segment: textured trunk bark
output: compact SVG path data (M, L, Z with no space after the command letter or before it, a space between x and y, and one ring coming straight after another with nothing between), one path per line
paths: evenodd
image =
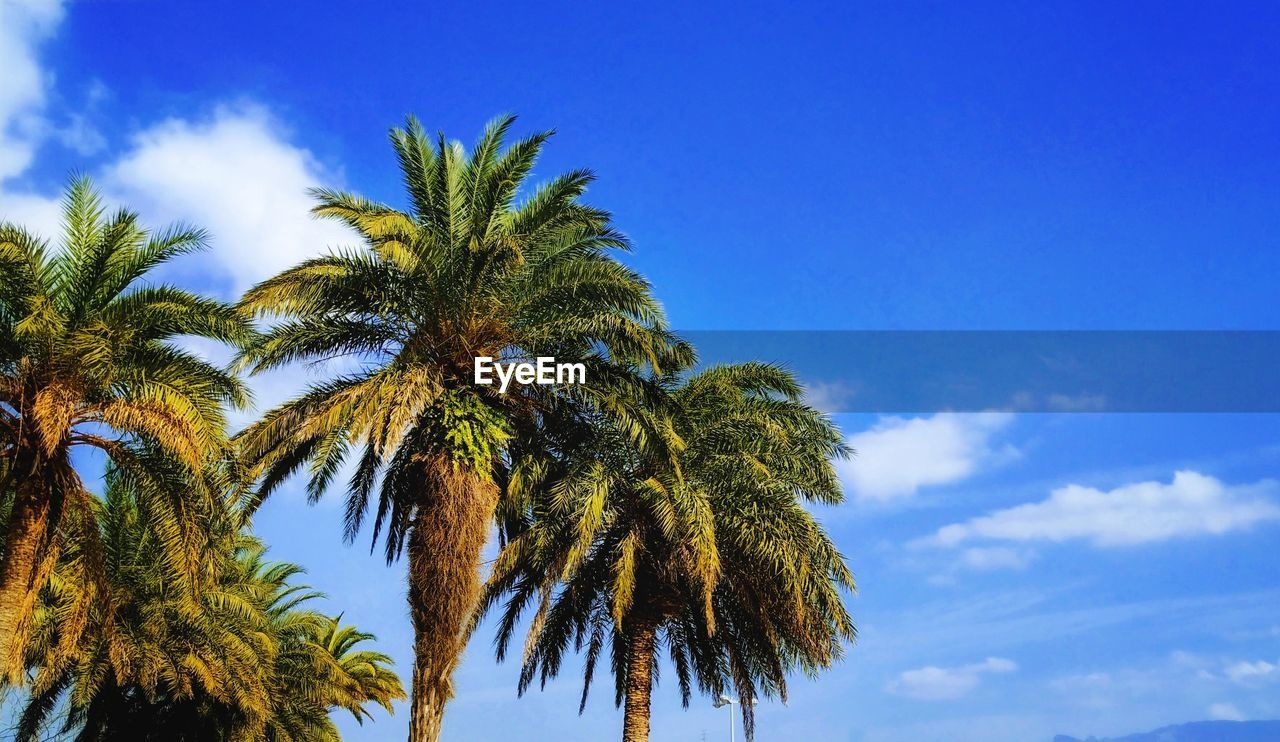
M50 503L42 494L36 480L33 478L26 483L19 483L6 529L3 554L0 558L0 675L11 685L20 684L22 675L26 633L34 604L44 578L41 567L45 560Z
M409 742L437 742L440 736L444 707L452 695L451 677L465 646L464 630L480 594L479 562L498 500L498 487L464 467L456 468L445 457L437 456L428 461L425 502L419 507L409 540L409 605L415 633L415 659L412 688Z
M625 691L623 730L623 742L648 742L650 725L650 702L652 683L652 673L656 636L656 628L653 621L637 621L629 639L629 652Z

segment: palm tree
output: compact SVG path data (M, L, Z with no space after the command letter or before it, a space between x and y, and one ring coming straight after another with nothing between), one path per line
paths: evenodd
M682 382L666 378L671 404L654 412L665 416L684 446L677 460L678 469L628 445L626 435L604 423L555 460L516 465L533 473L516 487L527 511L507 523L509 541L498 557L486 587L482 612L507 599L498 626L497 649L501 661L525 609L537 605L525 646L518 692L557 674L569 646L586 652L583 710L599 656L609 646L619 705L625 704L623 742L648 740L650 697L662 644L667 647L686 706L693 686L717 698L731 686L739 697L749 738L753 728L752 702L761 695L786 697L786 675L795 668L812 673L830 665L854 636L854 626L844 607L840 590L853 590L852 576L827 535L803 503L807 500L838 504L843 497L831 460L848 454L837 429L821 414L803 404L800 389L788 373L763 363L713 367Z
M309 631L305 642L294 643L294 648L284 659L283 678L296 687L309 678L316 692L325 698L324 707L348 710L359 722L372 717L365 705L374 700L391 712L390 701L406 697L399 678L389 667L391 661L385 654L358 648L362 643L376 639L373 634L358 631L354 626L343 625L340 617L325 617ZM284 739L279 734L274 739Z
M67 548L41 597L27 659L33 679L16 738L36 741L56 710L65 714L57 733L83 741L117 739L195 742L202 740L339 740L329 712L345 708L359 720L369 718L368 703L386 707L405 695L386 655L357 648L372 636L306 607L318 594L292 580L302 571L294 564L265 562L263 546L242 528L243 519L231 511L208 514L209 547L205 553L197 606L191 606L179 584L182 577L166 562L161 535L148 523L131 480L109 473L107 493L93 515L102 540L104 581L100 584L84 578L86 553L74 545ZM85 630L67 629L78 622Z
M663 368L687 363L689 352L664 329L661 311L644 280L608 255L628 244L609 224L609 215L578 200L593 176L576 170L530 190L526 181L549 132L535 135L503 148L513 117L491 122L470 154L441 135L432 143L415 120L390 134L411 208L405 212L349 194L317 189L314 214L346 223L363 241L359 247L311 259L252 288L242 300L245 311L278 322L243 358L254 373L299 360L339 362L345 372L272 411L238 437L242 456L255 465L263 497L304 464L309 468L311 497L319 497L348 458L355 459L354 473L347 487L346 539L354 539L377 492L372 541L383 537L388 563L408 550L409 609L415 634L410 740L437 740L455 666L464 646L464 625L479 598L479 559L499 498L503 451L513 435L579 409L611 409L612 415L626 414L610 392L628 376L611 363ZM483 356L506 360L544 356L586 365L587 383L575 386L530 386L504 393L473 383L475 358Z
M243 405L246 391L233 375L172 344L180 336L197 336L238 345L250 339L252 329L233 307L168 285L144 281L148 274L171 258L203 248L205 233L182 225L151 233L140 227L137 214L124 210L109 215L88 178L75 178L69 186L63 202L64 233L58 250L16 225L0 223L0 462L0 496L7 510L0 561L0 682L19 683L25 641L36 596L67 537L97 538L93 529L70 535L59 525L67 517L89 511L92 499L79 477L72 451L80 447L98 450L120 468L148 469L129 443L144 442L188 471L200 471L224 447L224 404ZM193 558L200 533L185 515L193 495L178 488L158 488L172 497L150 501L146 507L163 510L175 559Z

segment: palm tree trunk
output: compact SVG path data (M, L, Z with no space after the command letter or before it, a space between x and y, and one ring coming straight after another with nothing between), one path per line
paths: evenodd
M656 637L656 624L649 620L639 620L633 627L629 637L628 665L625 686L625 698L623 728L623 742L648 742L650 727L650 703L652 683L652 674Z
M479 562L498 500L498 487L465 466L458 466L443 456L434 456L426 465L425 501L419 505L409 540L409 605L415 633L415 661L413 674L409 742L438 742L445 705L452 696L451 677L465 647L465 628L480 595Z
M50 506L48 498L42 497L37 478L32 476L26 483L19 483L6 529L3 554L0 558L0 677L11 684L19 684L23 668L24 639L28 622L43 579L41 564L47 561L41 553L46 545Z

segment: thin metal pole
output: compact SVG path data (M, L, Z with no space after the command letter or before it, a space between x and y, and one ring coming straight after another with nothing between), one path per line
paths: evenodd
M729 718L730 742L734 742L733 704L731 703L725 706L730 709L728 714Z

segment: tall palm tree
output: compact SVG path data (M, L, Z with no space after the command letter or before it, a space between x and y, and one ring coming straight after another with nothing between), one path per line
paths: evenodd
M20 740L36 740L58 710L64 715L55 732L81 741L123 739L186 742L209 740L323 741L340 739L329 712L346 708L358 721L369 717L368 704L389 705L405 695L386 655L357 648L372 636L306 607L318 594L292 580L302 571L294 564L265 562L263 546L240 526L243 520L228 510L208 514L209 547L204 554L197 605L191 606L179 584L183 577L166 561L163 539L146 517L132 481L113 472L105 496L92 515L103 541L103 582L85 579L86 555L76 544L66 548L41 597L27 661L34 679L16 736Z
M648 740L650 700L661 645L666 646L686 706L693 687L717 697L732 687L741 701L748 737L753 729L752 701L761 695L786 697L786 674L797 669L812 673L831 664L855 635L840 591L853 589L852 577L833 544L803 502L839 503L843 496L831 461L848 453L836 428L821 414L803 404L799 387L788 373L763 363L713 367L681 382L669 377L670 404L660 410L684 445L673 471L668 461L637 450L614 427L603 423L556 459L523 466L534 474L518 484L525 514L507 521L508 539L487 582L482 611L507 599L499 621L497 649L502 660L524 610L537 605L525 645L519 691L555 676L570 645L587 653L581 712L602 650L610 648L618 703L624 706L624 742Z
M593 177L586 171L573 171L532 189L526 180L549 133L537 134L504 147L512 116L491 122L470 154L441 135L433 143L414 119L390 134L410 204L406 212L350 194L317 190L315 214L347 224L361 239L361 246L311 259L250 289L242 301L246 312L278 322L243 358L254 373L299 360L345 362L344 372L275 409L238 437L242 455L255 465L264 497L304 464L310 469L310 495L319 497L347 459L356 461L347 489L346 538L355 538L376 491L373 541L382 536L389 563L407 549L410 613L415 635L410 740L438 739L444 706L452 694L451 678L464 644L464 625L479 595L479 559L499 498L502 455L512 435L578 409L610 409L613 415L626 415L611 391L628 376L611 364L665 368L689 362L688 351L664 329L661 310L642 278L609 256L628 242L609 225L609 215L578 200ZM506 391L473 383L475 358L482 356L508 360L541 356L586 364L588 382L575 386L530 386Z
M250 326L233 307L165 284L146 281L148 274L171 258L203 248L206 235L196 228L177 226L151 233L140 226L137 214L123 209L109 215L88 178L75 178L62 202L64 230L58 249L14 224L0 224L0 462L0 495L9 514L3 525L4 550L0 557L0 682L19 683L25 639L35 598L67 535L59 524L65 516L88 511L92 499L82 484L72 452L79 447L97 449L118 467L148 469L129 443L143 442L187 471L200 471L224 447L224 404L243 405L246 394L235 376L172 344L180 336L198 336L240 346L252 336ZM157 488L173 497L152 500L147 507L165 510L174 558L193 558L200 533L184 514L194 493L177 488ZM91 528L78 536L96 538Z

